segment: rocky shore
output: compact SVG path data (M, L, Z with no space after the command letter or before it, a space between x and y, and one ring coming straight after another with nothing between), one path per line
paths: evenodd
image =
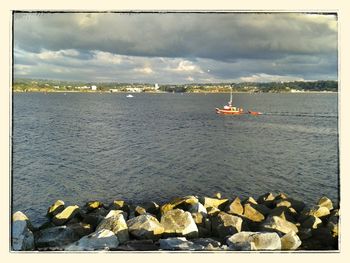
M98 250L121 251L253 251L271 251L338 250L339 220L339 209L333 206L332 200L322 196L316 204L306 204L302 201L293 199L282 193L277 194L267 193L255 199L251 197L242 200L238 197L230 199L223 197L219 192L211 197L188 196L176 198L161 205L154 202L146 202L142 204L129 204L122 200L115 200L110 204L104 204L99 201L90 201L83 206L73 205L66 206L62 200L58 200L48 208L47 215L48 221L39 227L34 227L26 215L19 211L15 212L12 217L12 250L17 251L91 251Z

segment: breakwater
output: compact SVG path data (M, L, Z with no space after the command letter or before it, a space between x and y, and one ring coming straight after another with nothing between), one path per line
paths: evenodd
M268 193L262 195L255 199L251 197L242 200L238 197L232 198L223 197L219 192L209 197L188 196L175 198L163 204L158 204L151 201L140 204L129 204L122 200L115 200L109 204L105 204L99 201L91 201L82 206L74 205L66 206L62 200L58 200L47 209L47 222L39 227L34 227L27 216L18 210L12 216L12 250L41 251L93 251L98 250L121 251L156 251L160 250L171 251L269 251L338 250L339 222L339 208L333 206L333 201L323 195L316 204L307 204L300 200L294 199L283 193L276 194Z

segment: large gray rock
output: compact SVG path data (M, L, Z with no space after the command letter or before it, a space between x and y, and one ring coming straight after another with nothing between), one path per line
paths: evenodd
M202 245L193 243L194 242L189 241L184 237L170 237L172 238L162 239L159 240L160 248L160 249L165 250L202 250L205 248Z
M312 215L308 215L310 216L307 216L307 218L305 218L301 224L302 227L305 228L317 229L318 227L322 225L322 220L321 220L317 217Z
M316 205L316 206L311 207L309 211L306 212L306 215L309 215L314 216L319 218L322 217L329 215L330 213L329 209L327 207L323 206Z
M266 231L278 231L285 234L289 233L291 231L298 233L298 229L296 225L288 221L276 216L271 216L273 217L269 217L262 225L262 229Z
M274 203L275 197L272 193L266 193L266 194L259 196L257 200L258 204L263 204L268 207L271 208L272 208Z
M29 228L28 225L30 224L28 219L26 215L19 211L18 211L13 214L12 219L12 249L16 251L29 250L33 250L34 248L34 236L32 232Z
M211 238L199 238L197 239L193 239L191 240L194 244L199 245L203 247L203 250L220 250L221 243L218 241Z
M223 212L220 212L217 216L212 218L212 230L213 234L221 238L223 238L229 235L231 235L241 231L242 224L243 220L240 217Z
M174 209L166 212L162 215L160 224L164 227L164 236L169 237L177 236L184 237L193 238L198 237L198 229L190 213L186 211L186 212L180 209Z
M35 235L35 243L37 248L49 248L54 249L60 247L62 247L78 240L81 238L78 233L71 228L66 226L55 226L57 227L47 228L37 232Z
M121 210L127 213L128 216L130 212L130 208L128 204L123 200L115 200L110 204L109 209L112 210ZM125 217L126 220L129 217Z
M186 197L175 198L170 201L170 202L165 204L161 206L160 210L162 215L168 211L178 208L179 209L181 209L185 211L190 211L188 210L192 208L191 207L199 202L197 197L193 196L184 196Z
M147 214L143 214L128 220L127 223L128 228L131 235L138 239L147 239L156 240L160 238L164 231L164 228L159 222L156 218L151 215Z
M300 246L302 243L300 239L297 234L293 231L290 232L286 234L281 238L282 250L295 250L300 247Z
M124 217L123 212L122 210L111 210L107 216L102 220L98 226L97 225L96 231L101 231L99 230L106 229L112 231L117 236L120 243L123 243L129 240L129 236L128 227Z
M65 205L64 201L60 200L58 200L48 208L47 215L48 217L52 217L63 211L65 207Z
M294 211L290 210L290 207L284 206L278 206L280 207L276 207L270 211L268 215L271 217L272 216L277 216L283 219L291 222L295 222L296 220L297 215Z
M251 232L241 232L233 235L227 239L227 243L230 248L234 250L281 250L281 241L277 233L273 233Z
M90 201L85 204L85 206L87 210L88 211L92 211L98 208L103 207L103 203L99 201L95 200L96 201Z
M52 219L52 221L54 224L59 226L64 224L79 214L80 212L79 206L75 205L74 206L70 206L66 207L63 211L55 215Z
M159 245L155 244L156 243L152 240L130 240L119 246L114 250L123 251L154 251L159 250Z
M250 204L249 202L244 205L244 211L243 216L248 219L254 222L260 222L264 220L265 218L265 216L255 208L252 206L255 204Z
M221 199L206 197L204 197L201 201L205 208L212 207L218 208L220 210L224 210L229 201L228 199Z
M67 251L85 251L104 250L108 250L115 249L118 247L119 243L118 239L112 231L104 229L101 230L93 233L89 235L82 238L76 242L66 246L65 249Z
M160 209L159 205L157 203L153 202L147 202L141 205L136 206L135 211L135 216L137 216L143 214L149 213L150 214L157 215Z
M207 214L207 211L205 207L199 202L198 202L196 203L195 203L189 206L188 211L188 212L193 213L198 213Z

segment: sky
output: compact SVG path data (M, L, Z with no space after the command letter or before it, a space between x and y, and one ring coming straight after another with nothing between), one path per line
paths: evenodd
M172 84L226 82L248 82L338 80L338 27L336 14L278 13L14 13L13 26L13 70L15 78L27 78L99 82L146 83Z

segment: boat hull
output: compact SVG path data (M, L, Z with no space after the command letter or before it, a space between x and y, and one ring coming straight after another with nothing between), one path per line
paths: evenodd
M242 111L237 111L227 110L216 108L216 113L220 114L235 115L239 115L246 114Z

